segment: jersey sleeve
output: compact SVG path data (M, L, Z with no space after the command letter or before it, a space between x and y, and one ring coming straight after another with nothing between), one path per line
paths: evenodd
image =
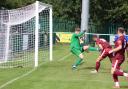
M126 36L126 40L128 43L128 36Z
M98 46L101 42L99 38L96 42L96 43Z
M118 40L118 39L119 38L117 34L114 39L114 42Z
M74 34L75 37L81 37L84 33L85 32L81 32L78 34Z
M122 40L119 39L117 42L118 46L121 45L122 45Z

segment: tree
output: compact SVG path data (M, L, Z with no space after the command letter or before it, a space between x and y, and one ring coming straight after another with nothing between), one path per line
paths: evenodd
M90 11L90 17L93 21L94 22L100 24L106 23L106 22L121 23L128 24L128 14L127 16L128 12L128 1L126 0L90 0L90 8L91 6Z
M54 17L58 18L63 19L75 20L76 22L80 23L81 13L81 0L40 0L40 1L51 4L53 7Z
M4 8L11 9L18 8L24 6L25 6L34 2L36 0L2 0L5 2L0 4L3 4L1 5L0 6L6 7Z
M118 23L128 24L128 0L90 0L90 19L94 22L92 23L100 24L104 24L109 22ZM54 18L58 18L64 20L62 19L74 20L78 23L80 23L81 19L81 1L83 0L38 0L44 3L47 3L52 5L53 7L53 12ZM25 6L32 3L36 1L37 0L1 0L0 7L4 7L8 9L18 8L24 6Z
M51 4L53 7L53 14L55 18L63 19L74 20L79 23L80 23L81 13L81 0L38 0L44 3ZM36 1L37 0L2 0L0 6L3 7L8 8L6 9L11 9L18 8L24 6L25 6L32 3Z

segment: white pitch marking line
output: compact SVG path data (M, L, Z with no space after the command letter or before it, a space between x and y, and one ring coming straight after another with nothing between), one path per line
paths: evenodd
M71 57L71 53L69 53L69 54L65 56L58 60L59 61L61 61L69 57L70 55Z
M22 75L11 80L0 86L0 89L1 89L14 82L15 81L20 79L30 74L37 69L34 69L36 68L33 69L30 71Z
M27 76L36 70L38 68L35 68L30 71L22 75L11 80L0 86L0 89L1 89L16 81L26 76ZM94 82L106 82L106 83L111 81L107 81L95 80L89 80L87 81ZM62 58L57 61L59 61L63 60L67 58L71 55L71 53ZM40 63L39 67L44 64L49 62L46 62L41 64Z
M24 74L13 79L7 82L0 86L0 89L1 89L16 81L26 76L27 76L36 70L38 68L35 68L31 70ZM59 61L61 61L65 59L71 55L71 53L58 60ZM49 62L46 62L41 64L40 63L39 67L44 64Z
M30 71L24 74L13 79L7 82L0 86L0 89L1 89L10 84L17 80L22 78L30 74L37 69L34 69L36 68L33 69Z

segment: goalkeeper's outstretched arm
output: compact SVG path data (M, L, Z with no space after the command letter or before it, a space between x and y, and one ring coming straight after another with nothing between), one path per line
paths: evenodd
M83 36L86 31L86 30L83 31L78 34L75 34L76 37L80 37Z

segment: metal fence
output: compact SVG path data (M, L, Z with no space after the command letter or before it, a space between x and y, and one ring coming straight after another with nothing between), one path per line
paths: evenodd
M91 22L89 22L89 27L88 32L91 33L106 34L116 34L116 31L118 27L124 27L128 33L128 26L127 25L119 24L109 23L102 25L98 25ZM54 36L53 34L54 38L54 42L55 40L55 36L56 36L55 32L74 32L74 28L77 26L79 26L79 24L74 21L69 20L65 20L55 19L54 17L53 22L53 26ZM105 38L108 42L110 40L110 36L108 35L100 35L101 38ZM92 44L92 35L88 35L89 40L88 38L89 44L91 42Z
M109 24L109 29L108 27L109 31L109 34L115 34L117 28L120 27L124 27L126 31L127 32L128 32L128 25L126 24L122 25L124 24ZM127 34L128 34L128 33L127 33Z
M53 19L53 31L56 32L73 32L75 27L80 25L75 22L76 21L70 20L66 20L56 19L57 18Z

